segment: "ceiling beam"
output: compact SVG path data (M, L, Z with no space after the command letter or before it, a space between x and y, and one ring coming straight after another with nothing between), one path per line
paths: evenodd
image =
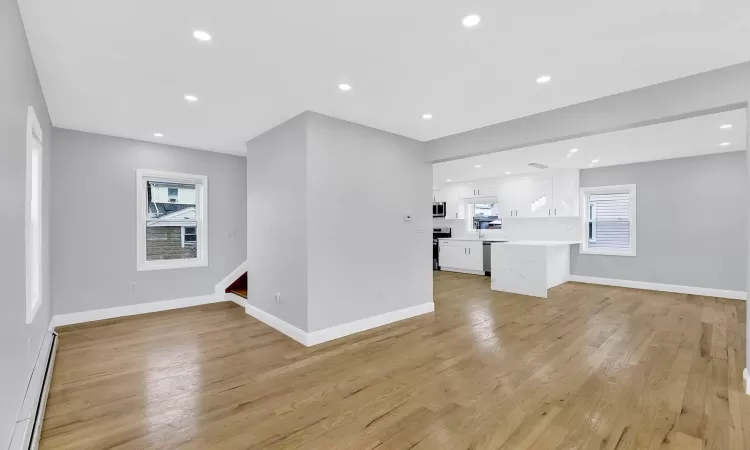
M515 149L677 120L748 107L747 94L750 90L750 61L707 72L537 114L445 137L427 142L427 161L433 163Z

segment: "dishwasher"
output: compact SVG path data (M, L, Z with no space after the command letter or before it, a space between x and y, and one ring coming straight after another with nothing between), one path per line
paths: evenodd
M491 244L496 243L503 243L508 241L502 240L483 240L483 268L485 276L491 276Z

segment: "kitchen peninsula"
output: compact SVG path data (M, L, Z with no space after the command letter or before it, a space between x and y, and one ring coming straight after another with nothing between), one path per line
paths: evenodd
M514 241L516 242L497 243L491 244L491 289L493 290L546 298L548 289L567 282L570 276L570 252L571 246L579 243L574 241Z

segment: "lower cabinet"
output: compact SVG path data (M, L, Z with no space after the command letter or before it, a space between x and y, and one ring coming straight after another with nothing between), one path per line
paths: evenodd
M483 271L483 245L481 241L451 241L441 240L439 243L439 264L441 268L446 270L455 269L480 272Z

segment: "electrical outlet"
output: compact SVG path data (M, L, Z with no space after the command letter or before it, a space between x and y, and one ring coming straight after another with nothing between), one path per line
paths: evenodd
M135 292L136 290L136 282L132 281L129 284L129 291L131 292Z
M280 303L280 292L277 292L275 295L275 301L276 303Z

